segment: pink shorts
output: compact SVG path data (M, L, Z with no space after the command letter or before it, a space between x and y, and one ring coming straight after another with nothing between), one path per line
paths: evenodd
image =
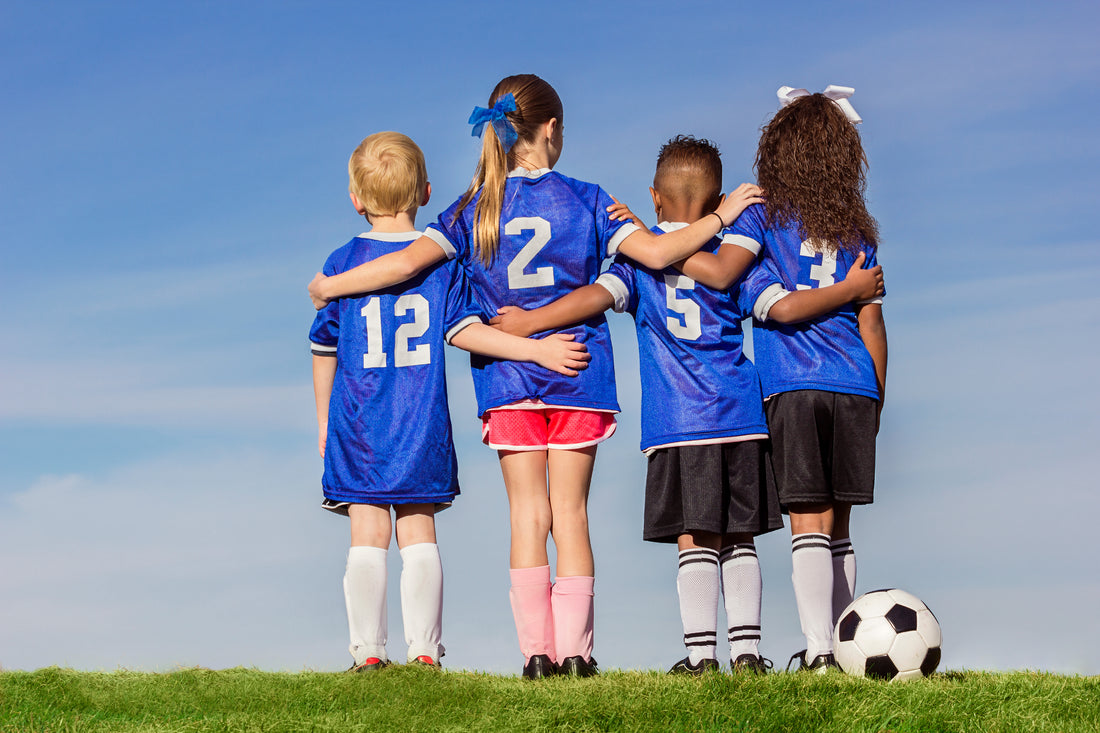
M616 424L613 413L558 407L547 407L532 409L495 409L484 414L482 436L484 443L495 450L524 451L555 449L561 450L578 449L593 446L605 440L615 432Z

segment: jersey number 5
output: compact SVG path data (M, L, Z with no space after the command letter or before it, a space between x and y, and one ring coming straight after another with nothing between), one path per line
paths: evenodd
M394 307L394 315L400 317L412 311L414 320L402 324L395 330L394 365L400 367L426 364L430 363L430 344L421 344L410 349L409 340L421 336L428 330L430 321L429 301L417 292L403 295L396 300ZM371 297L361 309L361 314L366 321L367 350L363 357L363 368L378 368L387 366L387 355L384 349L381 316L381 303L379 297Z
M507 222L503 231L508 235L517 235L525 231L533 231L533 235L507 266L508 286L512 290L555 285L555 279L553 267L540 267L529 273L524 270L551 239L551 227L548 221L540 217L518 217Z
M677 297L677 290L694 290L695 281L683 275L671 274L665 274L664 278L666 291L666 305L668 310L681 315L666 317L666 324L670 333L682 340L693 341L699 338L701 334L701 315L699 305L693 300Z

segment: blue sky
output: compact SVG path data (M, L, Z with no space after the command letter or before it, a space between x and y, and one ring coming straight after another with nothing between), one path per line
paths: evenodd
M727 190L748 179L759 128L774 113L778 86L851 85L871 166L869 202L882 227L890 353L888 403L879 440L877 502L853 518L862 591L897 585L925 599L944 625L944 667L1100 673L1100 582L1091 532L1098 499L1100 256L1094 225L1100 162L1096 3L871 3L761 5L725 3L386 4L364 3L8 3L0 7L0 197L0 667L163 670L185 665L335 670L349 663L341 586L348 527L316 506L320 497L307 337L312 314L304 287L330 251L364 228L346 198L346 157L363 136L387 128L408 133L424 148L435 195L418 220L423 225L466 188L478 151L464 120L503 75L534 71L556 86L565 104L566 144L559 171L601 184L651 221L647 192L657 148L678 132L710 137L722 146ZM629 317L612 317L622 414L618 434L600 449L590 505L597 563L597 657L605 668L665 668L681 656L673 550L639 540L645 463L638 451L637 353ZM438 521L446 577L445 664L514 674L521 664L507 601L507 509L494 453L480 445L465 356L447 350L464 494ZM763 654L781 662L802 647L790 584L789 532L759 540L765 582ZM392 561L390 654L404 654Z

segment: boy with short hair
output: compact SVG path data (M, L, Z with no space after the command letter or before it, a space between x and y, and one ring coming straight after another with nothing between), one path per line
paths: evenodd
M732 671L762 673L771 665L759 655L762 580L753 537L783 526L767 453L768 433L756 371L742 352L744 312L733 293L700 285L671 267L658 272L620 258L594 283L534 312L505 308L492 322L514 334L527 335L581 320L610 307L633 314L639 345L642 391L642 449L648 457L643 539L677 544L680 553L677 584L687 657L673 665L671 673L699 674L720 668L716 659L718 603L724 598ZM679 135L661 148L651 193L661 232L683 227L712 211L720 199L722 173L720 156L712 142ZM759 249L740 251L736 260L742 271L754 261ZM729 237L716 238L700 251L715 253ZM634 216L623 206L618 215Z
M351 542L344 581L354 671L376 671L386 666L386 560L392 529L390 507L396 515L396 535L403 562L401 585L403 622L410 661L437 667L442 654L442 570L435 534L434 513L458 495L457 466L447 405L443 341L491 357L535 362L571 377L586 365L585 347L559 335L539 341L513 337L486 326L458 267L447 261L394 288L331 302L317 313L310 335L321 455L324 459L323 507L351 518ZM421 235L415 229L415 212L429 201L430 189L422 152L411 139L397 132L382 132L365 138L349 159L349 194L356 211L366 217L373 230L356 237L329 256L323 271L329 276L404 246Z

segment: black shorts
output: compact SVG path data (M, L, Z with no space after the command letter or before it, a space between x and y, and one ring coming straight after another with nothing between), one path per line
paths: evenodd
M738 533L761 534L783 527L779 505L765 440L748 440L718 444L662 448L649 456L644 513L643 539L656 542L676 542L679 535L693 531L704 531L717 534Z
M772 461L780 499L785 508L791 505L842 502L853 504L870 504L873 500L875 465L875 447L878 405L876 400L866 396L811 390L800 390L773 395L764 403L772 442Z

